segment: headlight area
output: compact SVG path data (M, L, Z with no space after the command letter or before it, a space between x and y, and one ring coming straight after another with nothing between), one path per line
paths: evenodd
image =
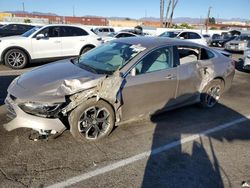
M40 117L53 118L58 118L59 116L60 111L62 104L44 104L33 102L24 102L26 103L21 103L17 105L25 112L29 114L35 115Z

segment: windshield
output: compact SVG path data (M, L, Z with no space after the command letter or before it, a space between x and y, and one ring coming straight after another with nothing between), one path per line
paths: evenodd
M128 63L130 60L142 51L146 49L140 45L135 45L118 42L111 42L102 45L82 55L79 59L78 63L75 64L82 68L98 74L111 74Z
M172 38L176 37L179 33L180 32L165 32L160 35L158 36L161 37L167 37Z
M13 24L7 24L9 25L5 25L0 28L4 30L9 30L13 28Z
M22 34L23 37L29 37L30 36L35 32L41 28L42 27L35 27Z

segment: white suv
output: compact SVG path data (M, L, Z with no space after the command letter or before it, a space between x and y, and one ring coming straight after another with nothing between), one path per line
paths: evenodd
M177 36L177 38L186 40L192 42L207 46L207 43L205 38L200 34L196 32L190 31L184 31L180 32Z
M54 25L49 25L41 27L36 27L19 36L6 37L0 38L0 61L14 69L19 69L23 68L30 62L34 62L43 60L48 59L61 59L67 57L77 56L84 53L89 50L101 44L103 40L86 27L58 24Z

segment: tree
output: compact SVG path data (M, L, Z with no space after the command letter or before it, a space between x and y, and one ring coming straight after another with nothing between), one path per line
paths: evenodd
M166 12L165 21L165 27L167 27L168 21L168 16L170 8L172 1L173 0L168 0L168 4Z
M215 24L216 22L216 21L214 17L209 17L209 21L207 21L211 24Z
M24 23L31 23L31 20L29 19L24 19Z
M172 8L169 20L168 27L172 27L173 23L173 19L174 11L178 2L178 0L172 0Z

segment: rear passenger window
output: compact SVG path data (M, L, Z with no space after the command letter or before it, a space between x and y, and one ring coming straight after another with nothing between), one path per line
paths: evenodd
M202 47L201 52L200 60L207 60L213 58L214 56L213 52L209 51L210 50L204 49Z
M189 35L189 39L200 39L201 37L196 33L190 32Z
M207 60L213 58L215 56L213 52L207 49L203 48L194 47L186 46L178 46L177 49L178 51L180 64L184 64L200 60Z
M80 28L76 27L62 27L62 37L66 37L79 36L85 36L89 34L84 30Z
M179 46L178 48L177 46L178 51L180 64L185 64L191 62L197 61L199 58L199 48L187 47L183 46Z

